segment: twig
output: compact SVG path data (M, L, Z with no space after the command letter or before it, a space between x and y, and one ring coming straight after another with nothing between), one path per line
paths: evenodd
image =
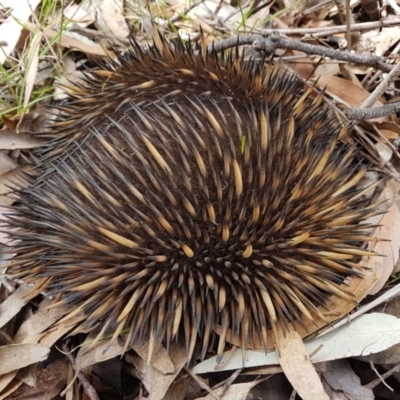
M340 33L346 33L346 25L340 25L336 26L325 27L315 28L307 28L285 29L279 29L280 34L293 35L304 35L308 34L314 37L319 37L328 36ZM364 23L352 24L351 28L352 32L369 30L392 26L400 25L400 19L395 19L393 20L380 21L368 22ZM272 33L276 29L266 29L261 32L266 35Z
M266 37L258 35L243 35L219 41L209 46L208 49L211 53L213 49L218 52L240 45L252 45L256 50L265 52L271 55L275 50L279 48L297 50L309 54L322 56L353 63L371 66L389 73L394 67L386 62L388 60L384 57L373 55L362 55L353 53L346 51L337 50L321 46L300 42L287 38L281 37L280 31L274 31Z
M352 42L351 37L352 39L351 32L351 23L355 21L352 21L352 15L350 7L350 0L345 0L346 14L346 31L347 47L347 51L351 51L352 46Z
M186 8L181 12L178 13L170 18L171 19L166 20L166 23L174 23L181 19L190 11L204 2L206 0L197 0L199 1L194 1L190 6Z
M223 388L223 392L219 395L223 396L225 392L232 384L240 374L243 370L244 369L238 369L227 379L219 383L213 387L214 390L222 386Z
M384 94L387 89L396 79L400 74L400 63L397 63L386 77L375 89L371 94L364 102L360 107L361 108L365 108L372 107L373 104L375 104L376 100Z
M350 108L344 111L347 117L352 120L357 120L370 119L383 116L392 114L394 112L398 111L400 107L400 102L398 102L379 107L374 108L372 107L375 103L386 91L390 86L400 75L400 62L393 66L393 67L389 74L382 81L361 105L359 108Z
M315 13L320 10L320 9L325 7L333 2L332 0L319 0L317 4L308 6L303 12L303 16L311 15L311 14Z
M208 392L213 398L217 400L221 400L221 398L208 386L204 380L197 375L195 374L189 369L185 367L186 372L198 383L200 387Z
M290 400L295 400L297 395L297 392L294 388L289 399Z
M390 115L396 112L400 111L400 102L391 103L380 107L364 108L350 108L343 110L344 113L348 119L353 120L367 120L377 118L379 118Z
M375 373L378 377L378 381L386 386L389 390L393 392L393 388L392 388L385 382L384 377L380 375L378 371L376 369L370 357L368 357L369 359L370 366L371 368Z
M382 379L384 380L386 379L395 373L400 371L400 364L397 364L397 365L389 370L385 373L381 375L378 376L380 377L376 379L365 385L363 386L369 389L373 389L381 383L382 383ZM393 389L389 388L389 389L393 391ZM386 384L384 381L383 383L386 385Z
M85 392L89 398L91 400L100 400L94 388L87 379L82 372L79 371L75 366L75 361L72 355L73 354L70 354L68 349L65 344L63 344L62 348L64 356L68 359L72 366L75 372L75 375L72 381L73 382L75 378L78 378ZM68 385L64 392L68 389L69 385Z
M393 10L398 17L400 17L400 8L397 3L393 0L386 0L387 2Z
M82 34L87 37L90 37L98 39L99 38L104 38L109 40L113 42L117 41L122 43L126 45L128 45L132 42L128 38L117 36L113 34L105 32L98 31L94 29L86 28L78 26L73 26L70 31L73 32L77 32ZM138 42L138 39L134 39L137 40Z
M386 63L387 58L374 55L363 55L352 53L347 51L337 50L321 46L304 43L282 37L277 30L275 34L270 34L268 38L262 38L253 42L253 48L266 51L274 51L278 48L290 49L304 52L308 54L318 55L357 64L367 65L387 72L391 71L394 67L391 65Z

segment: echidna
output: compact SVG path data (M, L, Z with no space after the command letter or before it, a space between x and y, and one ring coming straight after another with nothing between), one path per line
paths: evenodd
M323 94L314 95L297 76L283 72L278 65L243 58L236 49L227 53L207 52L204 42L198 52L180 40L170 42L157 35L154 44L145 51L135 44L129 52L99 69L87 73L85 84L76 86L68 101L60 107L61 115L49 131L38 135L49 140L36 154L40 162L32 186L19 192L19 200L7 217L16 254L9 273L28 282L42 282L72 314L82 313L81 328L88 331L102 323L102 333L119 334L123 328L129 328L127 344L149 338L153 345L163 343L167 346L180 334L186 338L188 356L192 357L197 339L201 340L200 357L204 358L218 324L222 330L216 352L221 355L229 333L239 335L245 348L249 338L256 338L267 347L267 330L285 329L291 324L324 316L320 309L333 295L353 299L342 285L348 276L363 276L357 263L361 256L371 254L361 247L367 236L367 218L374 213L363 196L365 189L356 187L366 170L355 162L356 148L340 143L341 124L322 103Z

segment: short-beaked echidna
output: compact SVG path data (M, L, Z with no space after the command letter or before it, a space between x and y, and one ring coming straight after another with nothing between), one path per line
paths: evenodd
M356 149L338 141L342 126L322 104L323 94L314 95L295 75L282 72L280 66L243 58L236 49L227 53L207 52L204 43L197 52L180 40L169 42L157 35L154 45L144 51L135 43L129 52L103 67L86 73L85 84L75 86L67 101L61 106L58 121L46 132L38 135L47 139L47 144L35 153L39 160L38 173L30 188L19 190L19 200L7 216L16 255L8 272L28 282L46 282L45 287L74 314L82 313L81 329L90 330L101 323L105 332L117 333L128 327L128 343L150 338L152 345L163 342L167 346L180 334L185 337L189 356L193 355L197 338L201 340L199 357L203 357L215 334L214 326L222 327L217 353L221 355L229 333L240 336L244 348L250 338L256 338L266 346L267 330L285 329L289 324L321 317L320 307L332 296L351 297L342 284L348 276L362 276L357 261L368 252L361 248L366 238L367 218L373 213L363 195L366 190L356 187L366 170L354 161Z

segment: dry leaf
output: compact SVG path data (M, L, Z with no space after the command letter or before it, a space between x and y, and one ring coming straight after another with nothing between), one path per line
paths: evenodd
M395 26L393 27L385 27L381 29L371 30L366 31L362 33L361 38L365 41L369 41L374 47L373 54L381 56L385 55L390 48L391 47L400 40L400 27Z
M106 52L103 49L100 45L84 36L79 34L75 32L63 31L61 37L59 32L55 30L50 28L46 28L43 32L46 37L51 40L57 37L58 39L58 44L62 47L76 49L80 50L85 53L103 56L107 56ZM25 22L25 27L31 31L35 31L38 27L34 24L29 22Z
M169 355L164 347L160 345L156 353L155 351L150 361L150 364L159 371L164 374L174 373L175 369L174 365ZM143 360L147 362L148 358L149 350L149 341L144 341L144 340L140 343L133 343L131 346L132 348Z
M294 61L290 63L290 67L297 72L297 74L301 76L304 79L308 79L313 73L315 68L313 64L309 63L304 63L304 59L297 60L299 61L294 60ZM307 58L307 55L303 52L296 50L286 50L284 53L285 56L291 56L302 57Z
M298 333L291 328L285 335L279 331L279 358L280 364L287 378L300 397L304 400L330 400L324 390L320 379L315 369L310 360L310 358L302 339Z
M1 47L0 56L0 64L4 64L4 63L15 48L24 27L23 23L28 20L40 2L40 0L2 0L0 6L0 10L3 8L11 8L12 12L8 17L0 26L0 38L6 41L7 45Z
M75 367L77 370L81 370L90 366L97 363L105 361L123 354L124 346L124 341L120 338L111 342L111 339L106 340L97 342L91 349L90 344L84 345L80 348L77 356L75 362ZM97 332L93 333L86 338L85 342L90 343L91 340L94 340L97 335Z
M2 130L0 137L0 150L4 150L27 149L36 148L44 145L44 141L34 137L30 134L26 133L16 133L15 131L7 130L8 131Z
M378 154L379 158L379 167L383 169L387 163L392 159L393 153L392 147L390 147L388 143L379 142L375 144L375 149Z
M308 354L311 354L311 362L316 363L356 356L373 354L384 350L400 342L400 319L388 314L376 313L362 315L348 324L342 326L316 337L304 341ZM279 365L279 360L275 351L267 354L261 351L247 350L244 365L242 359L242 350L238 348L230 358L219 371L225 371L242 368L256 367L266 365ZM212 357L194 366L193 373L200 374L214 372L216 364L216 357Z
M317 87L322 88L326 87L326 91L335 97L346 103L352 107L360 107L363 102L370 96L370 93L366 90L358 85L348 80L339 77L333 76L319 76L317 83ZM379 101L377 101L374 106L382 106L383 104ZM380 118L378 119L374 119L374 121L383 121L384 119Z
M187 394L189 386L190 385L192 381L190 377L187 377L184 379L180 377L177 380L170 385L165 395L162 400L183 400L187 398Z
M0 400L7 399L8 399L10 394L11 394L17 390L19 386L21 386L23 383L14 379L13 381L13 379L15 375L15 371L10 373L3 376L0 376ZM5 391L3 390L6 389Z
M27 344L17 344L2 346L0 348L0 376L8 373L38 362L43 361L46 359L50 351L48 347L38 344L34 344L31 343Z
M259 380L251 382L231 385L227 390L223 387L219 388L214 391L214 397L211 393L204 397L198 398L195 400L215 400L215 395L224 400L246 400L251 389L255 386L260 382Z
M0 176L0 206L8 206L14 203L16 196L12 189L18 186L22 187L27 187L28 185L26 179L22 176L20 172L29 172L32 170L32 166L28 165L24 165L19 167L4 174Z
M236 8L224 3L221 4L217 1L210 0L206 0L189 11L188 15L187 13L188 18L193 19L195 23L202 23L203 19L207 21L213 20L217 18L224 20L230 17L235 14L232 18L230 18L230 22L235 21L235 24L239 22L243 19L241 14L236 12Z
M0 304L0 328L4 326L8 322L15 316L16 316L23 306L24 306L32 299L32 295L29 295L32 290L33 289L25 286L20 286L17 290L8 297L4 302Z
M113 35L123 38L128 37L130 31L125 19L123 5L123 0L100 0L99 10L101 11L101 16Z
M400 133L400 127L396 122L392 121L385 121L379 122L375 120L374 119L374 124L379 131L382 135L385 138L389 140L394 140L398 138Z
M374 400L375 398L373 391L362 386L360 379L354 372L347 360L334 360L336 361L331 361L325 364L324 368L320 369L321 374L329 385L333 390L343 392L349 398L353 400Z
M39 58L39 54L40 46L43 35L40 31L38 31L32 34L32 38L26 58L27 62L27 68L25 72L25 80L26 84L24 94L24 99L23 106L26 107L29 103L37 74L38 70Z
M46 368L35 369L35 373L37 376L36 384L30 387L26 385L21 386L13 393L12 400L51 400L58 397L57 396L65 386L67 382L67 377L68 365L66 359L58 359L46 366ZM19 374L18 374L15 380L19 380Z
M383 216L374 234L377 241L373 249L382 256L371 258L371 264L374 263L373 268L376 272L377 280L367 293L373 295L379 292L386 283L392 273L399 258L400 244L400 215L399 210L395 201L395 195L399 190L398 184L393 180L389 180L375 204L382 204L380 203L390 204L386 212Z
M63 14L66 19L81 27L86 27L94 23L96 15L96 11L94 7L91 2L84 2L78 5L76 4L70 4L66 6L63 10Z
M127 360L133 363L136 367L138 376L146 388L149 393L148 400L159 400L163 399L172 383L187 361L186 347L179 343L175 343L170 346L170 356L174 364L174 368L175 372L172 374L164 375L152 366L147 364L147 361L136 355L127 354Z
M52 299L45 298L39 305L39 310L24 321L19 328L13 339L17 343L35 343L39 341L42 337L44 332L56 322L60 317L60 308L53 308L45 309L52 304Z
M322 62L315 70L315 71L311 71L311 73L313 72L313 76L317 77L321 76L328 77L332 77L338 75L340 72L340 67L338 63L336 62ZM310 74L307 76L304 77L307 78L311 75Z
M0 155L0 176L14 169L18 166L8 155L3 152L1 152Z
M46 330L38 342L49 347L53 346L56 341L69 332L81 322L82 316L79 315L72 318L66 320L58 324L54 327ZM65 310L62 309L62 307L57 307L58 319L65 315Z

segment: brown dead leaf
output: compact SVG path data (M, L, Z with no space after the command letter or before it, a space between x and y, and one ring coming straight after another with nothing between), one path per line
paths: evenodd
M340 72L340 67L337 62L322 62L315 70L310 72L314 72L313 75L314 76L318 78L320 76L328 77L332 77L338 75Z
M16 343L37 343L42 337L44 332L57 321L60 317L60 309L54 308L45 309L52 304L52 300L45 298L39 305L39 310L24 321L13 338Z
M75 327L82 321L82 316L79 315L72 318L63 321L52 328L46 330L38 342L49 347L53 346L55 342L67 333L71 331ZM65 312L61 307L57 307L57 312L60 318L64 316Z
M153 355L150 361L150 364L159 371L164 374L174 373L175 369L174 365L172 361L165 348L161 344L157 351ZM133 343L131 347L141 358L147 362L148 358L149 350L149 341L143 341L140 343Z
M8 399L10 394L14 393L23 383L15 379L13 381L13 379L15 375L15 371L10 373L3 376L0 376L0 400L7 399Z
M278 332L279 336L279 358L281 366L287 378L299 395L304 400L330 400L324 390L320 379L312 363L301 338L299 334L290 327L290 332L284 335L282 332Z
M227 390L223 387L219 388L214 391L214 395L210 394L204 397L198 398L195 400L215 400L215 395L219 397L221 400L247 400L249 393L253 387L257 385L261 381L256 379L256 381L245 383L231 385Z
M39 306L39 312L30 316L26 321L24 321L13 339L16 344L21 344L18 342L23 342L26 344L31 344L35 343L43 336L42 331L46 331L46 339L49 335L53 334L53 340L43 341L42 346L49 348L66 332L57 327L55 336L50 328L50 330L45 330L58 319L56 315L60 312L60 308L44 311L43 308L49 304L49 300L45 298ZM40 291L40 286L31 294L31 288L25 286L21 286L6 300L0 306L0 326L2 326L17 314L20 310L32 297L36 297ZM0 396L0 400L6 397L18 388L13 385L9 386L16 374L21 372L16 370L0 377L0 393L7 387L7 391ZM71 330L70 325L66 331Z
M88 39L84 36L80 35L75 32L63 31L62 35L57 31L50 28L46 28L43 32L46 37L51 40L58 37L58 42L61 47L63 47L81 50L82 52L90 54L104 56L108 56L105 52L102 47L95 42ZM30 22L25 22L25 26L30 30L34 32L38 27L34 24Z
M0 304L0 328L4 326L8 322L15 316L16 316L23 306L24 306L29 302L32 297L33 296L29 295L32 290L31 288L24 286L20 286L17 290L8 297L4 302Z
M97 363L105 361L123 354L124 348L124 341L120 338L116 339L118 340L111 341L111 339L100 341L96 343L92 348L90 345L84 345L80 348L75 361L75 367L77 370L81 370ZM85 341L89 343L96 338L98 332L95 332L88 335Z
M380 221L380 225L376 230L374 234L376 241L374 249L382 257L374 257L371 261L377 277L377 280L367 294L372 295L378 293L385 284L392 273L399 258L400 242L400 214L395 200L395 196L399 191L399 185L393 180L388 180L384 189L376 202L377 205L385 203L390 205Z
M380 122L375 122L375 124L379 131L386 139L390 140L394 140L398 138L400 133L400 127L396 122L392 121L384 121Z
M0 206L8 206L14 203L16 199L16 195L13 191L13 188L20 187L27 187L28 185L27 181L21 174L21 172L30 172L33 166L27 165L25 166L21 166L4 174L0 176Z
M314 68L313 64L304 62L304 58L299 61L295 61L290 64L291 68L295 70L302 78L307 79L311 76L314 70ZM299 57L306 57L306 54L297 50L292 50L288 51L285 51L285 55L291 56L289 55L291 55Z
M125 18L124 12L123 1L121 0L100 0L99 9L102 17L105 23L114 36L119 37L126 37L129 35L130 31ZM98 18L100 17L98 14Z
M42 361L46 359L50 351L48 347L38 344L18 344L8 345L0 347L0 376L16 370L20 369L29 365L35 363Z
M368 43L373 46L373 54L382 56L386 54L392 46L400 40L400 27L396 26L392 27L385 27L381 29L369 30L362 33L360 40Z
M352 107L359 107L366 99L370 94L367 90L352 82L339 77L333 76L319 76L317 83L317 87L321 88L321 89L326 87L326 91L335 97L340 99ZM374 106L382 106L383 102L377 101ZM382 119L375 119L380 121L384 119Z
M37 384L36 364L32 364L18 371L16 375L16 379L20 381L29 386L33 387Z
M348 361L343 359L344 360L336 360L325 363L324 368L320 370L321 374L332 389L340 393L344 393L349 399L356 400L374 400L375 398L373 391L367 388L362 385L359 377L355 374Z
M66 359L59 359L45 367L47 368L36 369L37 379L36 384L33 386L22 385L13 393L12 400L34 400L38 399L43 400L51 400L57 397L67 382L67 377L68 365Z
M389 146L389 144L381 142L377 142L374 147L379 157L379 166L382 168L390 161L393 155L393 151L391 146Z
M339 64L339 66L340 72L345 80L350 81L354 84L360 87L362 87L362 85L359 79L352 69L351 66L352 65L344 64Z
M0 138L0 150L6 150L27 149L36 148L44 145L44 141L38 138L36 138L32 135L27 133L18 133L15 131L9 130L1 131Z
M66 19L80 27L86 27L93 24L95 22L96 14L96 8L93 2L84 2L80 4L71 3L63 8L63 14Z
M177 381L173 382L168 389L167 393L165 395L162 400L183 400L187 398L191 398L188 395L187 397L189 385L191 384L192 380L188 377L184 379L180 377Z
M15 161L10 158L5 152L0 152L0 176L18 167L18 166Z
M127 354L126 358L128 362L132 362L136 367L138 376L148 391L149 395L148 400L160 400L167 396L168 390L187 361L186 347L181 343L175 343L170 346L170 356L173 363L175 372L172 374L164 375L151 365L147 365L147 360L142 359L140 356Z

